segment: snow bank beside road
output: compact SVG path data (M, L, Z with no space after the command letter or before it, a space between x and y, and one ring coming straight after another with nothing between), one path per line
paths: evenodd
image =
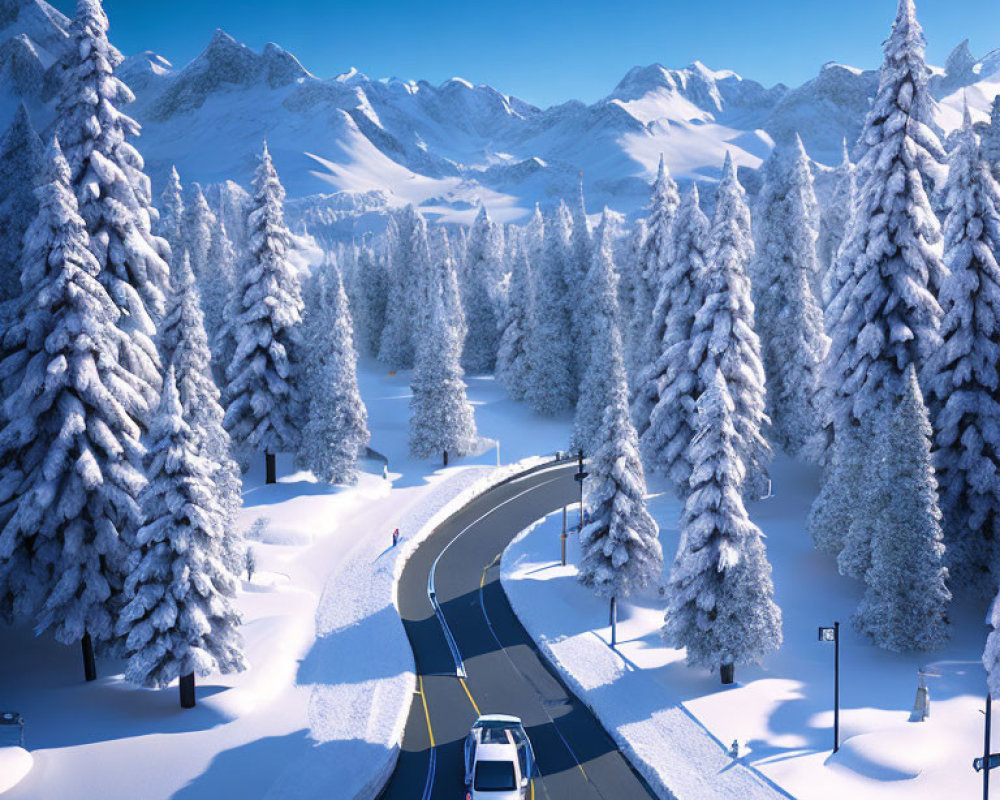
M18 784L32 769L33 761L31 754L19 747L0 747L0 795Z

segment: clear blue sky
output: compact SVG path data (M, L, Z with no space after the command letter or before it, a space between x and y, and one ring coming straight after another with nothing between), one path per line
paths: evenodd
M456 75L544 106L574 98L591 102L607 94L630 67L657 62L679 68L697 59L716 69L728 68L768 85L781 81L794 86L815 75L824 61L837 61L861 67L878 66L882 42L895 15L895 0L538 0L254 0L104 0L112 25L112 39L127 55L150 48L180 66L199 53L217 26L257 50L270 40L295 54L312 73L328 78L353 66L370 76L424 79L436 83ZM929 43L929 61L941 65L954 46L967 37L977 58L1000 45L1000 0L916 0ZM76 0L49 0L69 14Z

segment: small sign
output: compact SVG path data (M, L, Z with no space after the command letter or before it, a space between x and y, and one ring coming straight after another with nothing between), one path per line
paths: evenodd
M588 477L589 473L581 471L574 475L574 479L579 482L584 481Z
M991 754L989 757L989 762L988 769L991 770L1000 766L1000 753L996 754ZM976 772L980 772L984 769L985 757L974 758L973 767Z
M819 641L824 642L835 642L837 638L836 628L832 627L819 627Z

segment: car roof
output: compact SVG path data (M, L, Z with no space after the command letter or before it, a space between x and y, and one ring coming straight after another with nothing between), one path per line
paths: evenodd
M515 716L496 714L491 715L482 715L478 717L476 724L494 722L515 724L520 725L522 720Z
M477 747L476 754L476 761L512 761L516 762L518 759L518 752L516 746L510 743L502 744L491 744L481 744Z

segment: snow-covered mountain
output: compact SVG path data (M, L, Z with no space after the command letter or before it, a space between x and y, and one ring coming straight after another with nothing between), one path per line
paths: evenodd
M294 56L272 43L259 54L218 30L200 55L181 69L149 51L128 58L121 73L138 98L129 110L144 126L140 147L157 186L174 163L185 181L247 183L262 140L267 139L291 198L322 196L311 201L315 213L339 215L413 201L429 214L468 222L481 199L501 222L520 218L537 202L547 205L572 192L582 171L591 211L607 205L626 214L643 206L660 153L679 180L715 177L728 150L742 168L756 168L775 143L799 133L813 159L828 166L838 162L842 140L855 141L877 81L875 73L827 63L815 78L797 88L767 87L729 71L713 71L699 62L680 70L654 65L632 69L607 97L591 105L572 101L543 110L493 88L454 78L436 87L423 81L375 80L353 69L330 80L313 76ZM49 124L58 83L58 56L65 46L68 20L42 0L0 0L0 124L11 118L17 102L24 100L40 128ZM963 95L982 119L1000 88L1000 50L976 61L964 41L932 79L945 130L958 126Z

